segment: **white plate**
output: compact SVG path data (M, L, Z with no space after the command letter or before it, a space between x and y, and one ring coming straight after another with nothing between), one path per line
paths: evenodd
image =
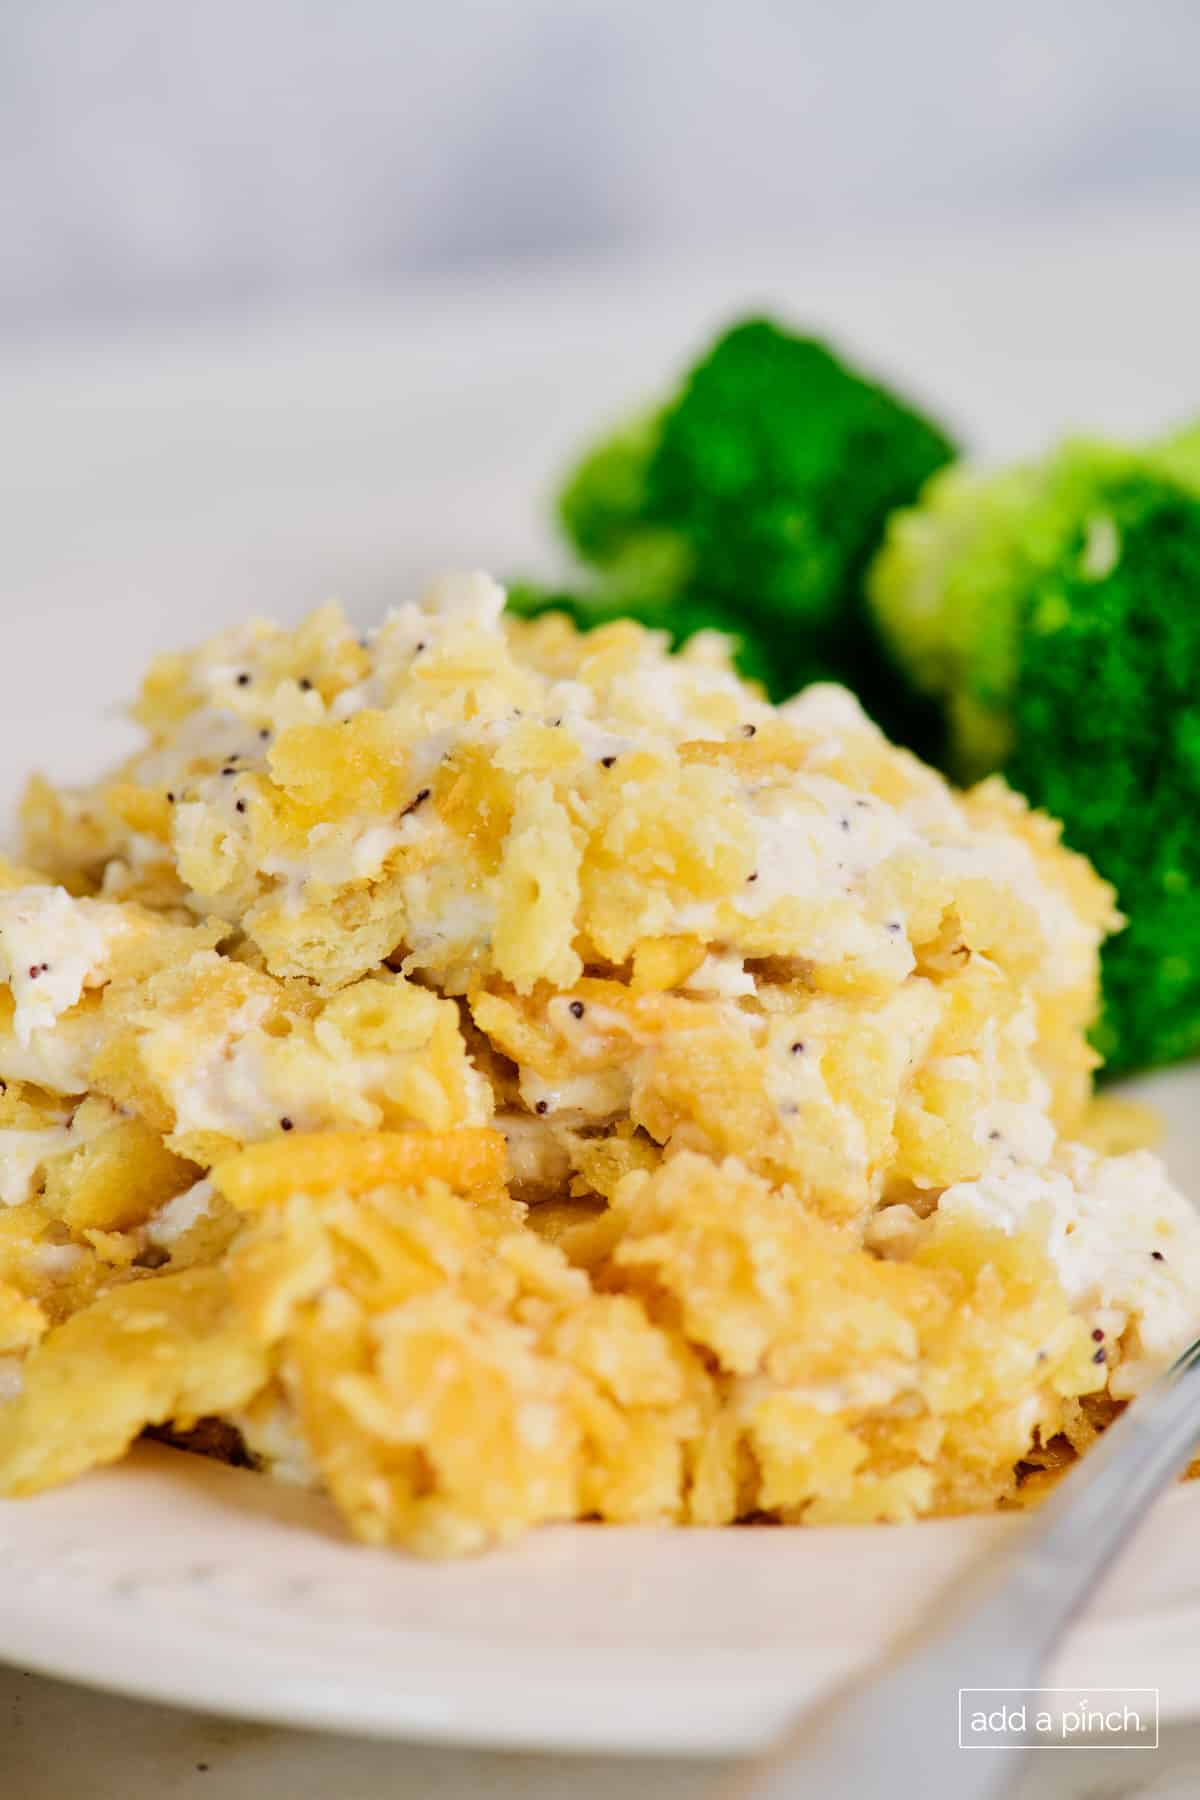
M1023 450L1069 423L1151 431L1200 394L1200 354L1191 316L1200 256L1194 233L1136 223L1045 245L902 246L850 267L814 268L792 256L686 272L598 271L418 292L403 302L361 302L333 316L0 357L8 443L21 449L6 477L0 762L6 799L30 764L81 775L121 747L123 728L103 715L153 649L188 639L254 609L290 616L336 590L361 619L444 564L490 563L503 573L547 554L532 501L588 422L620 409L706 329L753 299L822 325L959 417L973 441L999 454ZM0 1656L25 1667L222 1713L444 1741L618 1750L727 1751L761 1739L798 1701L871 1657L891 1630L984 1545L1020 1522L991 1518L897 1528L684 1532L560 1527L483 1559L446 1568L351 1546L323 1502L163 1449L144 1447L126 1464L30 1502L0 1504ZM1159 1685L1165 1713L1200 1710L1200 1484L1174 1494L1071 1639L1054 1678L1070 1685ZM1181 1071L1150 1086L1171 1112L1170 1158L1177 1180L1200 1195L1200 1071Z
M290 1723L459 1743L620 1751L727 1752L764 1740L798 1703L866 1663L969 1560L1022 1521L993 1516L899 1527L682 1531L577 1526L546 1529L503 1551L445 1566L349 1543L329 1503L253 1475L145 1444L124 1464L30 1501L0 1503L0 1657L41 1672L219 1713ZM1049 1679L1060 1686L1159 1687L1163 1717L1200 1711L1200 1482L1172 1494L1071 1637ZM1168 1116L1170 1162L1200 1192L1200 1071L1184 1070L1140 1085Z
M864 1664L946 1579L1020 1520L998 1517L891 1527L682 1531L574 1526L548 1529L478 1560L442 1566L348 1544L327 1505L253 1475L147 1445L125 1464L33 1501L0 1503L0 1655L25 1668L216 1713L391 1736L515 1747L717 1754L756 1744L784 1723L796 1704ZM1164 1717L1195 1708L1200 1637L1200 1490L1175 1493L1076 1632L1049 1680L1068 1687L1159 1687Z

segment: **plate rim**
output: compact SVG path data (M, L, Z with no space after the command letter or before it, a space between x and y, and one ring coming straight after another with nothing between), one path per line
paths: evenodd
M244 1634L182 1606L179 1583L148 1584L149 1606L114 1608L123 1563L104 1573L104 1532L131 1507L160 1505L154 1490L165 1481L178 1507L211 1507L216 1529L237 1485L265 1479L159 1445L141 1444L125 1462L46 1495L0 1503L0 1552L10 1571L0 1609L0 1659L36 1673L137 1699L251 1721L390 1740L508 1750L625 1754L720 1756L760 1746L802 1705L871 1662L890 1634L854 1646L808 1638L789 1647L701 1644L682 1658L672 1645L539 1646L360 1621L341 1628L332 1641L280 1637L296 1619L265 1607L243 1616ZM583 1524L551 1526L492 1557L512 1557L514 1578L539 1546L586 1569L592 1545L659 1553L669 1540L676 1559L698 1556L697 1580L711 1574L716 1559L703 1551L716 1540L739 1540L732 1562L786 1539L793 1564L831 1549L850 1580L865 1551L918 1550L911 1566L939 1563L938 1586L984 1545L1020 1525L1015 1512L888 1525L715 1530ZM1188 1716L1200 1707L1200 1547L1180 1600L1171 1581L1142 1616L1105 1597L1082 1621L1053 1665L1053 1680L1066 1686L1146 1686L1146 1657L1154 1657L1164 1719ZM294 1492L285 1499L295 1525L313 1508L311 1538L325 1556L365 1577L379 1555L397 1572L481 1566L430 1564L394 1551L373 1552L322 1531L329 1503ZM94 1582L81 1601L77 1565L55 1582L37 1558L39 1539L56 1537L58 1514L92 1520L83 1562ZM267 1507L237 1505L231 1548L276 1549L279 1522ZM1200 1544L1199 1485L1178 1489L1163 1502L1183 1545ZM936 1589L920 1582L900 1611L911 1617ZM1135 1559L1152 1564L1156 1548L1144 1538ZM595 1574L608 1581L608 1555L599 1555ZM307 1539L293 1534L293 1547L304 1558ZM896 1564L912 1588L908 1557ZM170 1645L172 1621L184 1632Z

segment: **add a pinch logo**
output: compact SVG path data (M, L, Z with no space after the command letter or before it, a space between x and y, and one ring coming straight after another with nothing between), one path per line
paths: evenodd
M958 1690L958 1742L961 1749L1091 1748L1156 1749L1159 1741L1159 1692L1157 1688L1102 1688L1090 1689L1046 1688L962 1688Z

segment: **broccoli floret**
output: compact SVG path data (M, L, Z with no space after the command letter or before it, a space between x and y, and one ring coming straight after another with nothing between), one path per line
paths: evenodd
M861 575L887 514L951 456L953 448L943 434L879 387L851 372L822 345L760 320L740 324L724 335L687 379L680 397L663 417L659 441L645 477L648 522L677 531L707 592L744 607L757 618L832 640L839 639Z
M965 781L998 768L1031 802L1063 820L1066 841L1087 855L1114 885L1129 924L1103 950L1103 1011L1094 1036L1111 1074L1172 1061L1200 1050L1200 683L1200 434L1139 452L1092 444L1066 445L1040 466L986 476L955 470L935 477L917 508L896 516L868 579L871 600L896 660L922 692L938 698L946 712L950 771Z
M942 432L878 386L847 369L825 346L755 319L728 330L690 372L670 403L599 444L580 462L562 493L559 515L578 553L599 572L602 616L622 612L666 625L677 639L687 635L673 620L673 608L733 629L768 672L771 695L780 699L814 678L848 681L886 719L896 683L886 674L862 595L862 574L891 509L914 498L925 479L954 453Z
M661 435L663 415L658 410L633 420L593 446L578 463L559 494L558 516L570 540L584 560L599 567L608 567L620 560L647 515L647 472Z

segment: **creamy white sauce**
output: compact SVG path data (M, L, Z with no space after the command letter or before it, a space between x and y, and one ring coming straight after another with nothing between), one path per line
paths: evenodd
M984 1104L978 1112L974 1134L977 1141L992 1151L1004 1151L1020 1162L1032 1165L1044 1165L1052 1155L1056 1136L1055 1129L1043 1105L1035 1101L1019 1101L998 1099Z
M257 1029L271 1002L257 995L243 1004L230 1022L228 1035L216 1041L205 1041L193 1061L163 1083L165 1093L176 1114L175 1133L216 1132L248 1143L279 1131L280 1102L267 1085L262 1048L265 1040ZM187 1021L171 1026L169 1035L185 1043L188 1039Z
M864 733L879 735L854 694L848 689L836 683L820 682L811 684L777 708L779 716L806 731L835 742L849 735Z
M241 1433L247 1448L273 1479L306 1489L317 1490L321 1484L319 1473L303 1440L294 1414L282 1397L276 1400L260 1397L249 1409L230 1413L230 1421Z
M869 797L857 796L841 783L819 775L797 775L794 788L814 803L809 807L790 805L760 815L757 821L758 846L755 863L759 879L739 903L739 909L754 916L783 898L815 899L858 892L864 877L899 849L919 845L919 839L897 811Z
M186 1078L166 1084L176 1114L175 1133L181 1135L196 1132L214 1132L251 1142L277 1130L280 1115L278 1103L263 1087L263 1067L256 1045L242 1040L227 1053L214 1056Z
M207 1216L217 1192L210 1180L202 1179L166 1203L146 1225L146 1237L161 1248L170 1248L203 1217Z
M672 741L715 739L725 736L728 726L708 722L706 712L713 701L720 716L734 709L739 720L755 724L771 716L771 707L749 696L739 679L718 660L709 660L708 650L716 653L720 638L706 633L702 642L695 638L684 653L665 662L649 661L613 677L606 696L606 709L616 725L629 720L639 744L657 733ZM663 634L653 633L651 637L665 643ZM648 727L646 719L654 720L654 728Z
M40 1129L0 1129L0 1205L11 1206L23 1204L33 1197L36 1177L46 1161L73 1148L72 1138L65 1123Z
M50 1027L31 1031L27 1045L23 1045L14 1037L0 1039L0 1080L28 1082L56 1094L71 1095L81 1094L88 1088L88 1069L96 1049L95 1022L77 1017Z
M522 1071L519 1084L522 1098L534 1113L541 1105L547 1115L574 1114L589 1121L599 1122L628 1111L632 1096L633 1078L629 1067L619 1067L546 1080L532 1071Z
M1081 923L1064 894L1046 885L1031 847L1014 833L971 823L953 794L937 776L913 763L915 790L901 810L871 799L870 810L854 806L847 845L839 852L827 823L845 791L838 782L827 781L827 821L824 836L809 826L790 841L786 830L761 846L759 891L749 905L757 908L782 893L820 892L819 870L823 870L825 888L836 887L838 876L849 875L849 887L898 848L919 850L949 878L979 877L1009 891L1035 914L1048 944L1036 985L1046 988L1071 987L1086 979L1100 934ZM846 737L864 736L883 741L853 695L833 684L816 684L781 706L780 715L823 740L811 758L814 768L825 755L835 755ZM808 773L803 779L807 792L816 793L812 781L823 779Z
M83 1108L73 1115L65 1114L55 1123L36 1129L0 1127L0 1204L8 1206L22 1204L34 1196L37 1176L47 1162L58 1156L72 1152L101 1134L119 1116L118 1109L94 1096Z
M707 954L701 964L680 986L682 991L699 995L731 999L752 995L756 992L754 978L746 971L743 957L732 952L711 951Z
M968 1217L1011 1234L1033 1225L1042 1237L1067 1295L1081 1315L1116 1336L1130 1323L1136 1328L1136 1353L1115 1368L1111 1390L1120 1397L1138 1390L1150 1376L1200 1332L1200 1216L1170 1183L1160 1159L1144 1151L1104 1160L1083 1147L1063 1147L1053 1168L1036 1168L1012 1162L996 1162L977 1181L957 1184L943 1192L938 1209L943 1215Z
M231 755L237 755L241 767L260 767L265 759L266 746L258 736L256 727L226 706L201 705L172 727L169 741L140 753L136 761L138 779L149 786L180 793L187 788L191 769L196 765L214 761L226 762Z
M436 905L422 905L422 900L438 877L436 872L420 870L407 877L403 884L406 912L405 945L416 967L424 953L441 954L447 947L467 951L490 943L496 920L496 904L490 889L482 885L452 892Z
M371 879L377 876L389 854L405 840L401 828L394 826L374 825L368 827L354 839L350 857L350 868L355 879Z
M291 856L278 852L262 859L261 871L280 882L279 898L286 911L297 912L304 905L310 885L333 890L351 880L377 879L390 853L409 839L407 820L394 825L375 824L359 818L316 825L309 833L304 854Z
M49 1279L61 1279L70 1275L86 1259L86 1253L81 1246L72 1244L37 1243L31 1250L29 1260L35 1272Z
M0 891L0 980L9 984L15 1004L14 1029L20 1045L27 1046L35 1030L52 1027L60 1016L78 1003L86 987L101 982L112 943L129 928L117 907L71 897L62 887L28 887Z

